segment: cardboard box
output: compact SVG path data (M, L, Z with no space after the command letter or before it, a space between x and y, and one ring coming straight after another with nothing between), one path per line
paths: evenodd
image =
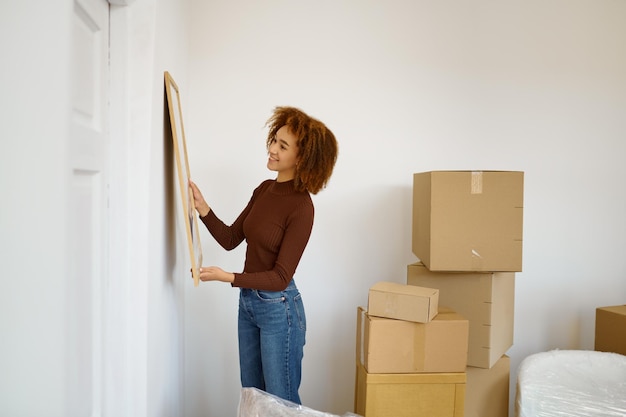
M433 171L414 174L413 199L412 249L415 255L432 271L503 271L516 272L522 270L523 189L524 172L507 171Z
M409 321L426 323L430 321L436 316L438 309L438 299L439 291L435 289L396 283L383 281L375 284L369 289L368 306L368 313L373 316L383 317Z
M467 320L450 309L440 308L436 317L430 323L420 323L377 317L368 315L363 308L358 307L357 325L361 330L362 336L358 342L361 360L367 372L372 373L407 373L464 372L467 364L468 340L469 324Z
M617 306L600 307L596 309L595 338L595 351L613 352L626 355L626 305L619 305Z
M357 369L355 381L355 413L365 417L464 417L464 408L466 377L466 373L431 373L409 374L368 374L362 364L357 364Z
M469 332L468 365L483 368L490 368L513 346L514 324L515 275L511 272L488 273L480 272L451 273L429 271L422 263L418 262L407 266L407 284L439 289L439 303L454 310L469 320Z
M465 417L507 417L509 412L510 364L510 358L504 354L491 369L487 369L472 367L467 367L466 372L467 381L466 386Z

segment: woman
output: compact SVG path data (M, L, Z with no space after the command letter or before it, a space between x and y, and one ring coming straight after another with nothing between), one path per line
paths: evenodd
M240 288L238 330L241 383L243 387L255 387L295 403L302 404L298 392L301 380L301 364L305 341L306 321L302 299L293 277L309 239L314 220L314 208L310 194L316 194L325 187L330 178L337 158L338 146L334 135L324 124L293 107L277 107L267 123L269 130L266 143L269 157L267 163L268 169L276 172L276 180L264 180L253 192L250 201L232 225L228 226L220 220L206 202L197 186L190 181L196 208L202 221L219 244L227 250L235 249L245 238L247 247L243 273L227 272L216 266L200 268L200 280L205 281L223 281Z

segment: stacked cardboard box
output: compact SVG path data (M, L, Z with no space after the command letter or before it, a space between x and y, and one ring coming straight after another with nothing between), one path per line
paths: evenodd
M626 355L626 305L617 305L615 306L598 307L596 310L595 331L595 351L611 352Z
M368 310L357 308L357 333L355 405L355 412L366 417L417 417L421 416L462 417L464 409L469 321L451 309L439 306L439 290L431 288L380 281L369 289Z
M509 402L510 362L506 353L513 343L514 294L515 272L522 271L523 172L503 171L435 171L414 174L413 190L412 250L421 261L407 266L407 284L378 283L369 290L368 312L359 308L357 322L357 361L355 411L366 417L418 417L422 416L487 417L502 417L508 415ZM467 325L464 343L458 324L463 319ZM433 304L436 299L437 305L433 316ZM404 287L415 287L414 292Z
M407 266L407 284L411 285L432 287L440 290L440 303L454 309L469 320L469 328L468 365L473 367L490 368L509 350L513 343L514 305L514 292L515 274L510 272L453 272L447 273L430 271L420 261Z
M523 185L523 173L503 171L437 171L414 174L413 186L412 247L414 253L430 271L504 271L517 272L522 270Z
M466 371L467 379L466 388L465 417L507 417L509 406L510 361L508 355L504 355L489 369L468 366Z
M451 308L469 320L469 342L466 374L468 399L465 403L465 417L500 417L508 415L510 363L506 353L513 343L514 294L515 272L522 271L523 179L523 172L501 171L436 171L414 174L413 199L412 250L421 261L407 266L407 284L440 289L439 303Z

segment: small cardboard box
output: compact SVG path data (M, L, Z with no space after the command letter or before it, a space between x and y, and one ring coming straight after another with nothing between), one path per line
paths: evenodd
M466 378L466 373L430 373L408 374L371 374L367 372L362 364L357 364L355 383L355 414L367 417L463 417L465 396Z
M358 312L357 325L361 329L360 349L361 361L368 373L423 373L446 372L464 372L467 364L468 338L469 325L467 320L450 309L440 308L436 317L430 323L420 323L377 317L368 315L363 308L359 307Z
M472 367L467 367L466 372L467 379L466 386L465 417L505 417L509 414L510 362L510 358L504 354L491 369L487 369Z
M368 305L368 313L373 316L383 317L409 321L425 323L429 322L436 316L438 309L438 302L439 290L430 288L425 288L417 286L382 281L373 285L369 290Z
M513 346L514 326L515 274L511 272L486 273L482 272L452 273L430 271L420 261L407 266L407 284L439 289L439 303L450 308L469 320L469 332L468 365L483 368L490 368Z
M619 305L617 306L600 307L596 309L595 338L595 351L613 352L626 355L626 305Z
M412 222L412 251L431 271L501 271L518 272L522 270L523 189L524 172L508 171L434 171L414 174Z

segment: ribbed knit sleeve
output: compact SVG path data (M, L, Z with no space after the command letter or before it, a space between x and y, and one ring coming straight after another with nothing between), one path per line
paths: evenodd
M231 250L237 247L245 238L243 228L243 224L252 206L254 199L254 193L253 196L246 207L232 225L228 226L223 221L218 218L213 209L211 209L207 215L201 218L207 229L214 238L218 244L227 250Z
M202 220L211 234L221 246L228 250L235 248L245 239L247 243L246 256L243 272L235 274L233 286L272 291L280 291L286 288L292 279L309 240L314 220L314 208L309 192L295 192L293 181L281 183L268 179L255 189L249 203L232 225L226 226L211 210Z
M313 224L314 210L312 203L303 201L299 206L295 207L286 219L284 233L271 234L267 236L269 244L273 240L278 239L279 250L272 258L268 257L263 249L249 244L247 253L244 273L236 274L233 286L247 288L272 291L282 291L288 286L292 279L309 240Z

